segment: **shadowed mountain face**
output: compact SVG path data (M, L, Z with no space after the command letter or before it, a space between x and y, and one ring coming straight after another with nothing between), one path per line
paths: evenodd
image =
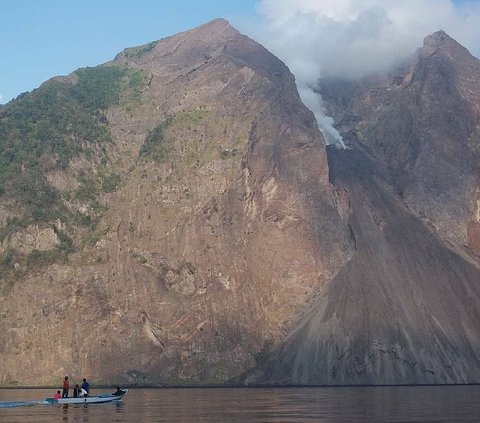
M284 344L258 369L246 375L246 383L301 384L314 385L449 383L473 383L480 379L479 347L480 339L477 323L480 316L480 273L477 263L448 246L419 219L405 208L396 194L377 180L376 164L363 152L353 149L341 151L331 150L329 157L333 182L337 188L347 192L351 208L351 228L356 244L356 254L331 282L326 293L288 336Z
M480 83L480 62L442 31L426 37L424 47L400 69L388 75L377 75L356 81L323 80L319 89L350 149L329 151L330 178L337 191L344 192L349 201L349 223L357 252L333 279L325 293L290 333L284 343L256 369L246 374L243 380L247 383L304 384L376 384L471 383L480 380L480 333L478 329L480 285L477 236L477 213Z
M442 31L426 37L424 46L407 64L397 71L387 75L379 75L347 83L339 81L323 81L320 90L335 115L338 125L349 142L361 144L379 161L389 168L396 188L409 208L434 226L443 237L478 251L478 227L477 194L479 164L478 149L480 142L480 61Z
M258 44L237 32L226 21L216 20L200 28L140 47L127 49L102 67L82 69L65 78L57 78L2 108L3 152L19 157L16 172L22 176L33 165L36 175L27 175L42 186L46 196L23 195L28 183L18 187L5 176L0 205L2 228L2 283L0 331L0 382L25 384L54 383L68 373L73 380L86 376L98 382L191 384L222 383L256 365L256 359L279 343L292 323L349 258L353 245L329 182L324 141L311 112L300 102L293 78L285 65Z

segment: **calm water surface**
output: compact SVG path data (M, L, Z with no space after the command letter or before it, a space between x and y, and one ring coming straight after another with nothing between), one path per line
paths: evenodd
M213 423L220 422L367 422L480 422L480 386L445 386L447 387L323 388L213 389L131 389L122 403L79 405L36 405L14 408L0 408L0 422L10 423L43 422L126 422L144 423L159 422ZM53 390L17 390L0 390L0 402L40 400L53 394Z

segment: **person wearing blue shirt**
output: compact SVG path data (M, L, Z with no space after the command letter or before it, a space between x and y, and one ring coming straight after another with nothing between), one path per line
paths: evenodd
M90 392L90 389L89 384L86 379L87 378L83 378L83 382L81 386L82 389L86 391L87 395L88 396Z

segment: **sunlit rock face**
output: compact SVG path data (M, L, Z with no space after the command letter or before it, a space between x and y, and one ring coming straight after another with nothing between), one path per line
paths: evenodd
M147 45L124 49L112 62L51 80L0 109L0 171L15 175L3 159L9 156L18 173L8 181L0 172L0 381L1 385L56 384L68 373L72 381L85 377L96 383L172 385L239 384L331 384L480 383L480 315L478 155L480 106L480 62L442 31L427 37L423 48L395 71L354 81L321 80L318 88L348 149L327 148L312 113L300 102L293 76L284 64L257 43L235 31L225 20L215 20L201 27Z
M6 264L19 267L17 279L4 277L0 302L0 384L54 384L67 373L73 381L85 376L97 383L110 382L178 385L220 383L244 373L281 342L292 325L354 253L342 199L331 187L324 141L311 112L300 102L293 77L285 65L258 44L237 32L225 20L217 20L198 28L142 47L127 49L102 67L121 69L118 98L106 107L99 124L107 127L112 139L88 154L79 153L60 169L49 163L47 179L68 210L88 223L43 222L40 226L55 227L48 236L71 237L69 258L35 263L13 255ZM51 81L63 92L82 85L82 73ZM15 251L14 240L26 238L21 224L2 241L5 251ZM8 190L1 199L10 226L14 199ZM94 178L103 173L116 176L102 179L102 193L88 192ZM89 103L83 91L76 91L74 99ZM49 250L47 245L36 257L44 258ZM87 218L95 212L95 226Z

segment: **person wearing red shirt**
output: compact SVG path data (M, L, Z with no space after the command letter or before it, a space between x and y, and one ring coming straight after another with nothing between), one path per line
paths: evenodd
M65 376L63 383L63 387L62 398L68 398L69 390L69 380L68 376Z

